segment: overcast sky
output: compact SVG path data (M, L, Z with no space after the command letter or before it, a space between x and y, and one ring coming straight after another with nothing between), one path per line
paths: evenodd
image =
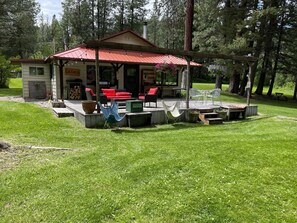
M50 21L51 21L54 14L56 15L57 19L60 19L61 17L62 10L62 6L61 4L62 0L37 0L37 1L40 5L41 9L40 16L42 12L44 16L44 19L48 18L49 20Z
M51 21L54 14L55 14L58 20L61 18L62 8L61 2L64 0L37 0L41 7L41 9L40 16L42 12L44 16L44 19L47 19L47 17L49 21ZM153 3L154 0L149 0L150 3L148 7L152 7ZM38 20L40 20L39 17Z

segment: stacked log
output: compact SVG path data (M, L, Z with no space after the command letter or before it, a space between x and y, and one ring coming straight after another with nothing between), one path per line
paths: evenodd
M81 90L80 86L72 86L74 87L70 88L69 97L69 99L73 100L77 100L81 99Z

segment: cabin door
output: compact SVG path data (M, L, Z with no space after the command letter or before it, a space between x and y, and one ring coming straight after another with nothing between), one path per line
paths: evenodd
M133 98L134 97L137 97L139 93L139 65L125 65L124 72L124 87L128 92L132 93Z

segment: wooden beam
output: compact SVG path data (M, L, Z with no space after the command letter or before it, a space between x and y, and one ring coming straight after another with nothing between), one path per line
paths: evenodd
M59 63L59 68L60 80L59 78L60 84L60 96L62 101L64 102L64 77L63 77L64 75L63 70L65 63L64 64L62 60L60 60Z
M97 47L95 50L95 66L96 82L96 99L97 113L100 113L100 107L98 103L99 101L100 103L100 87L99 82L100 82L99 65L99 51Z
M239 56L233 55L219 54L215 54L199 52L191 51L187 51L175 49L170 49L154 47L144 46L135 45L110 42L105 42L96 40L92 40L83 45L84 46L88 48L96 49L108 49L123 50L130 51L145 52L163 54L168 54L176 56L188 57L197 58L203 58L224 59L228 59L232 60L248 62L248 61L252 62L257 61L257 57L247 56Z

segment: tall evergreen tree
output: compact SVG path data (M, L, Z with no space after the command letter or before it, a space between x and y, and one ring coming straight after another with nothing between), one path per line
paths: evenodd
M0 48L6 55L11 56L18 56L22 58L29 57L33 55L35 50L35 45L37 36L37 32L36 19L39 12L39 4L36 3L35 0L24 0L20 1L16 0L7 1L5 0L1 5L0 11L2 11L0 18L0 34L1 38L0 44Z

